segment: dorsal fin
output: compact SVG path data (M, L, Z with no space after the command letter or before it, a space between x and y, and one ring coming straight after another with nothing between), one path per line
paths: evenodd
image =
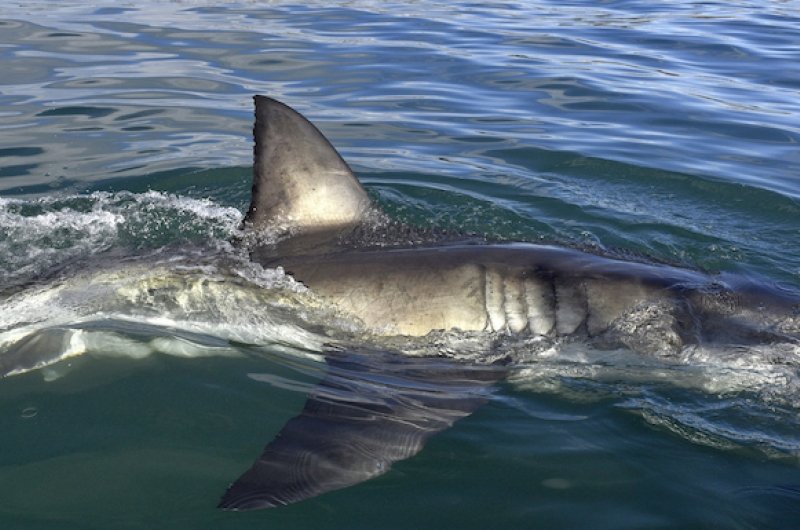
M258 230L270 230L289 231L293 234L336 233L354 227L361 222L370 210L371 202L365 191L341 156L319 130L298 112L286 105L269 97L257 95L255 99L254 152L254 176L251 205L245 218L245 224Z

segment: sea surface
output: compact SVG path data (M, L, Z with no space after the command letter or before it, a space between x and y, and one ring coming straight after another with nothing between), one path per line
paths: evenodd
M13 356L30 356L32 369L0 379L0 527L9 529L262 528L314 529L659 528L800 529L800 350L731 352L668 360L577 351L531 358L477 412L432 439L422 452L377 479L280 509L235 514L214 508L220 496L289 418L297 414L325 367L316 356L332 318L283 272L250 264L230 245L249 202L252 162L252 95L265 94L287 102L314 121L342 153L378 204L402 222L484 235L493 240L544 242L705 271L737 273L794 293L800 289L800 1L671 1L386 2L32 1L2 3L0 23L0 368Z

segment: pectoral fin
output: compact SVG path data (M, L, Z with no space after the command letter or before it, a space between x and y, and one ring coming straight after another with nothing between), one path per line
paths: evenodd
M504 369L488 366L470 367L438 359L411 359L389 354L349 354L328 358L328 373L308 399L302 412L287 423L251 468L232 484L221 500L219 507L231 510L252 510L290 504L327 492L356 484L387 472L394 462L408 458L418 453L429 438L480 407L488 398L488 387L504 376Z

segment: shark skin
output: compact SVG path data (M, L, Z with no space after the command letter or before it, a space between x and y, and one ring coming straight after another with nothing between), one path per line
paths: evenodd
M475 244L453 241L413 246L378 248L358 244L356 235L380 216L355 175L321 132L297 111L269 97L256 96L253 198L243 226L251 234L269 234L271 244L250 243L251 259L268 267L280 266L338 310L359 320L372 335L421 337L439 330L551 338L573 337L601 348L627 348L645 355L670 355L691 344L739 344L800 343L800 297L795 293L756 283L734 275L710 275L674 267L617 260L565 248L530 244ZM350 352L333 352L328 358L329 373L311 394L302 413L288 422L251 468L229 487L218 506L230 510L248 510L285 505L358 483L387 472L392 463L418 454L426 440L484 404L487 390L505 375L506 367L494 365L472 366L456 371L447 360L410 361L394 354L368 356ZM373 377L393 378L394 395L371 397ZM344 397L343 388L366 398L357 400ZM337 367L347 365L348 378L337 375Z

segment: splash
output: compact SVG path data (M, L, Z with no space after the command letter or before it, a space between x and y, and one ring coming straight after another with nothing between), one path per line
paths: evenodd
M118 248L126 248L144 251L179 242L211 242L223 246L241 222L241 213L235 208L218 205L207 199L197 199L153 191L140 194L125 192L110 193L105 192L59 197L44 197L28 200L0 198L0 284L7 289L47 274L65 264Z
M0 284L4 295L0 300L0 373L7 375L40 369L46 378L59 377L53 366L79 356L113 356L140 359L157 353L183 357L242 355L240 345L294 348L303 355L319 351L325 338L314 333L325 312L304 287L278 269L265 269L247 259L229 242L243 219L238 209L199 199L152 191L139 194L125 192L46 197L29 200L0 199Z
M798 461L800 457L800 418L796 396L800 390L800 345L790 343L734 347L690 346L672 358L647 357L623 350L606 351L593 349L584 344L566 341L560 344L542 345L538 350L517 348L519 363L510 380L515 387L530 392L552 394L577 402L611 402L620 409L635 415L654 428L669 432L693 443L723 450L747 450L771 458Z
M242 355L239 345L293 348L302 354L318 353L328 337L315 332L323 321L336 322L306 289L278 269L237 268L235 259L202 259L198 256L171 255L131 262L123 260L92 271L74 272L55 281L23 290L0 302L0 374L11 375L44 368L78 355L129 357L137 360L155 353L183 357Z

